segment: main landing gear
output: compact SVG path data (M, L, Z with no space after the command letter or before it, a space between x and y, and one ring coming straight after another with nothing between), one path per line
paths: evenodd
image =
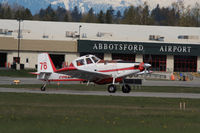
M130 93L131 89L131 87L127 84L123 84L122 88L122 92L125 93ZM117 89L116 85L112 84L108 86L108 92L111 93L115 93Z
M46 84L42 85L40 89L42 90L40 91L45 91L46 89Z
M130 93L131 89L131 88L128 84L124 84L122 87L122 92L125 93Z
M111 93L115 93L116 91L116 85L112 84L108 86L108 92Z

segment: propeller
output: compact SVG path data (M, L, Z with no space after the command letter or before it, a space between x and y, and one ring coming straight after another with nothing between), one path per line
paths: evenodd
M147 63L142 62L141 64L140 62L139 69L142 73L143 70L145 77L144 79L146 79L147 74L149 73L147 69L147 68L151 67L151 65Z
M144 62L141 62L139 65L139 70L142 71L145 69L144 66Z

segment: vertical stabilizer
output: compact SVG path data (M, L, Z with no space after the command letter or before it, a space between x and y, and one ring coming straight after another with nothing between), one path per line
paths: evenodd
M41 53L43 54L39 54L38 57L38 68L37 69L38 73L52 73L56 71L56 69L48 53Z

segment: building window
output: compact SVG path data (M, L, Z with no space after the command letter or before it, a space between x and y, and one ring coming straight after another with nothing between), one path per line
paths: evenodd
M119 60L130 61L135 62L135 55L133 54L112 54L112 60Z
M26 59L26 63L29 63L29 59L27 57Z
M156 35L149 35L149 40L158 41L164 41L164 36Z
M174 58L174 71L177 72L196 72L197 70L197 56L185 56L175 55Z
M144 63L148 63L151 64L151 70L156 71L166 71L166 55L143 55L143 59Z
M180 35L179 34L178 39L186 39L199 40L199 36L195 35Z

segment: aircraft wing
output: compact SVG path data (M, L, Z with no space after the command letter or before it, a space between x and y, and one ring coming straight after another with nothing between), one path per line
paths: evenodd
M69 75L75 78L83 79L91 81L94 81L108 78L112 77L112 75L104 74L103 74L99 72L94 71L94 72L84 70L75 68L76 67L69 67L67 68L63 68L56 71L56 73L59 73Z

